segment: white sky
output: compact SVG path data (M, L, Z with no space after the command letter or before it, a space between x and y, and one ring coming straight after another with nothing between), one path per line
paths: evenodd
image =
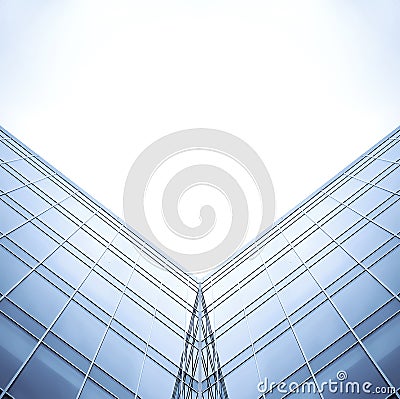
M125 179L132 163L144 148L166 134L186 128L203 127L220 129L239 136L256 149L268 168L276 191L276 217L281 216L384 136L400 124L400 2L396 0L362 0L192 1L79 0L61 1L1 0L0 8L0 124L119 216L123 215L122 198Z

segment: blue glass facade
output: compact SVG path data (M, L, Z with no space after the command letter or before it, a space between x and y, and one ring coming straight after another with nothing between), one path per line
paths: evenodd
M282 218L245 248L201 281L186 273L125 224L4 130L0 130L0 398L30 399L47 398L235 399L368 397L400 398L400 374L400 130L396 130Z

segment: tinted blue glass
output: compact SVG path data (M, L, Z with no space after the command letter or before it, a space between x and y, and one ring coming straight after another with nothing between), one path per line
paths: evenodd
M149 358L147 357L145 361L142 375L140 381L139 391L139 395L144 398L170 398L172 395L175 382L176 378L159 365Z
M8 161L17 159L21 157L22 156L18 154L12 150L9 146L10 144L5 141L1 141L0 144L0 162L6 162Z
M359 172L355 174L356 177L363 180L368 181L372 181L376 176L380 174L384 171L390 166L387 162L378 159L376 160L370 161L370 163Z
M16 179L12 174L8 172L8 168L4 168L0 164L0 177L1 175L0 182L0 190L4 192L7 192L23 185L21 181Z
M400 202L399 200L393 204L387 209L375 218L376 222L381 225L390 230L392 233L397 234L400 230Z
M178 325L185 325L185 319L186 315L184 307L163 290L159 290L159 295L157 299L157 304L158 310L171 319Z
M1 200L0 201L0 233L5 234L25 221L26 219L12 208Z
M314 310L306 317L295 324L294 328L302 346L308 358L312 357L328 345L345 332L347 331L346 326L332 306L329 302L325 302Z
M303 305L305 302L318 293L320 289L307 270L279 292L278 294L287 313L290 314L296 309Z
M36 340L34 339L20 328L14 323L1 314L0 315L0 386L4 388L31 351L36 343Z
M291 330L288 330L269 344L263 349L256 353L257 364L262 378L266 377L271 381L279 382L298 368L305 362L298 345ZM283 353L289 354L286 357Z
M320 229L318 229L304 240L295 246L295 250L302 261L306 261L314 255L330 242L331 240L327 234Z
M347 321L353 326L366 317L392 297L372 276L365 272L335 294L332 298ZM348 306L350 302L352 306Z
M40 323L36 321L30 316L9 300L7 299L2 299L0 302L0 310L7 315L17 323L38 338L42 337L45 331L45 329Z
M45 398L72 399L76 396L83 380L83 375L59 357L53 352L42 345L36 352L11 388L10 393L17 398L25 399L41 399Z
M101 307L112 315L122 294L120 291L102 277L96 273L92 271L81 287L80 292L86 296L94 302L97 306Z
M87 222L87 226L91 228L98 234L102 236L107 242L110 242L115 236L117 232L117 230L114 226L114 228L107 222L102 218L101 218L97 215L96 215Z
M75 198L71 197L62 202L61 206L83 222L88 220L93 213L93 212L86 207L79 201Z
M78 229L78 225L75 223L63 213L60 212L60 208L59 206L49 209L38 218L49 226L65 239L67 238L74 232Z
M35 215L47 209L52 205L39 196L37 192L33 191L32 187L26 186L12 192L8 196L18 203L34 215Z
M162 323L157 319L154 319L154 324L152 330L150 341L150 344L165 356L171 361L178 365L179 364L184 347L183 337L178 335Z
M142 274L137 270L135 270L129 283L128 287L132 289L135 293L146 300L153 299L151 302L158 296L159 287L154 280L151 281Z
M348 208L343 208L340 212L331 219L326 222L322 227L327 234L334 239L336 238L351 226L359 221L362 218L356 213Z
M307 210L307 213L312 220L316 222L319 222L320 220L331 212L339 206L338 202L333 199L329 197L325 197L323 200L316 205L310 209Z
M60 201L68 196L67 191L69 190L60 187L60 183L57 184L55 179L52 177L50 177L39 181L33 184L44 192L49 196L53 198L56 202Z
M249 304L266 292L272 287L269 277L265 270L263 271L256 276L252 278L249 282L241 283L240 287L241 295L244 300L244 304ZM264 269L264 265L263 268Z
M383 159L393 161L395 162L399 160L400 156L400 143L395 141L390 144L392 144L389 149L387 149L384 153L380 154L380 157Z
M343 202L365 185L365 183L361 182L358 180L351 178L334 191L331 195L336 199Z
M82 399L111 399L115 397L109 394L97 384L90 380L87 380L84 387L82 392L79 398Z
M303 216L291 224L282 231L284 235L288 240L292 242L306 231L311 228L313 224L310 220L310 219L305 216Z
M128 280L130 276L132 271L132 267L125 262L118 256L109 250L108 249L102 257L99 262L100 266L109 273L120 281L125 284Z
M325 288L335 280L355 265L355 261L341 248L337 247L330 253L316 263L310 270L313 275L319 283Z
M248 315L248 322L252 339L256 340L285 318L283 311L279 302L276 296L274 296L260 306L256 308L256 310Z
M272 264L268 269L269 274L271 278L275 284L282 279L288 275L294 270L296 269L302 264L299 258L295 253L295 252L291 250L279 259Z
M66 302L68 298L63 293L35 272L30 274L24 281L14 289L9 296L15 303L25 310L39 321L45 325L49 325L53 320Z
M378 182L377 185L383 188L390 190L394 192L397 192L399 188L400 174L400 167L395 168L390 174L383 179Z
M145 310L135 302L126 296L124 296L121 301L117 310L115 318L123 325L132 331L144 340L147 340L149 336L152 320L153 315Z
M45 261L45 265L51 270L57 274L73 286L76 287L82 282L89 272L89 267L73 255L68 251L62 247L60 247Z
M362 260L369 254L379 246L392 237L386 231L371 222L364 227L358 231L348 239L342 244L343 248L348 251L358 260Z
M215 322L215 329L219 328L222 325L235 315L239 313L243 309L244 303L240 290L236 289L231 291L231 296L227 297L223 302L216 307L214 311L210 312L210 318L211 322Z
M67 342L89 358L93 356L100 343L100 340L104 333L106 326L75 302L70 302L69 304L53 327L53 331Z
M376 387L386 387L387 383L383 379L361 348L357 345L347 352L322 371L317 374L316 377L319 385L329 382L330 379L337 384L339 381L337 377L337 372L344 371L347 375L347 379L344 380L345 383L359 383L360 389L360 394L347 393L342 389L342 393L334 392L329 392L329 388L325 386L323 393L325 399L334 399L338 397L352 398L355 397L365 398L371 396L378 398L386 397L386 394L382 395L373 393L367 393L362 391L362 386L365 382L369 382L373 385L369 389L373 392ZM339 384L336 388L340 389Z
M45 335L44 341L49 347L73 364L78 367L81 371L85 372L89 369L90 361L83 356L71 346L67 344L61 339L52 333L51 332Z
M20 227L9 235L9 237L16 242L32 256L39 260L41 260L50 255L50 253L56 249L58 245L56 241L55 241L46 234L36 227L31 223L27 223Z
M400 245L380 260L374 265L370 269L373 273L375 275L384 283L391 289L396 293L400 293L400 266L399 262L400 252Z
M225 333L221 335L217 335L217 349L220 361L222 365L223 365L234 356L247 347L251 345L247 324L245 319L242 319Z
M364 341L368 350L395 386L400 386L400 344L399 340L400 332L400 317L399 315L387 322Z
M245 399L256 398L260 395L257 389L257 386L260 381L257 370L255 362L253 357L252 357L224 378L225 383L229 399Z
M7 291L23 277L31 269L6 249L0 245L0 293L4 293Z
M350 207L359 212L363 215L367 215L369 213L379 204L387 200L391 195L391 194L377 187L371 186L367 192L366 192L360 197L350 204Z
M136 390L138 384L139 376L144 357L144 354L117 334L111 330L109 330L98 355L96 361L97 364L118 380L134 391Z
M34 181L42 178L46 175L35 166L33 166L32 161L28 160L19 160L10 164L11 168L15 170L20 174L30 181Z
M86 232L80 229L70 237L68 241L81 251L93 261L98 261L105 249L105 246L103 245L92 236Z
M131 399L134 397L134 393L130 390L129 390L116 380L102 370L94 365L89 375L98 382L108 390L114 394L116 398L121 399Z

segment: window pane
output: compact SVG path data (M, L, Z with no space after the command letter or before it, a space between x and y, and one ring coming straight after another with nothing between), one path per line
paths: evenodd
M15 170L30 181L38 180L39 179L44 177L44 174L41 172L28 161L26 160L19 160L10 164L13 170L14 169Z
M252 338L254 341L263 335L277 324L282 321L285 317L284 313L278 300L275 295L266 302L261 305L253 312L248 315L248 322Z
M80 290L80 292L86 296L94 302L97 306L101 307L111 314L113 313L122 294L120 291L103 278L96 273L92 272L83 284Z
M288 330L260 351L256 353L257 362L260 372L261 378L267 377L271 381L279 382L303 364L305 361L298 346L291 330Z
M140 372L144 358L144 354L113 331L109 330L95 362L102 368L124 384L129 388L136 392Z
M319 385L330 380L337 383L339 382L337 375L339 371L344 371L347 375L346 383L357 382L360 384L360 394L351 393L345 394L340 394L337 392L331 392L326 388L323 393L325 399L334 399L340 397L349 397L347 398L358 397L365 398L371 396L378 398L383 398L388 395L384 394L385 395L362 393L362 384L369 381L372 385L370 388L372 393L375 387L386 387L387 384L380 375L366 355L360 347L356 346L342 356L325 369L316 375L317 381Z
M325 302L314 310L306 317L295 324L294 328L299 338L301 344L308 358L312 357L323 349L341 335L348 330L346 326L329 302Z
M391 196L391 194L383 190L373 186L360 197L356 200L350 204L351 208L352 208L359 212L363 215L366 215L372 211L376 206L385 201Z
M15 397L19 399L41 399L46 398L71 399L75 398L83 381L83 375L49 349L41 346L34 355L11 388L10 393Z
M103 389L101 387L90 380L88 380L85 384L84 388L79 398L80 399L112 399L115 397L110 395Z
M396 192L399 190L400 172L400 167L398 167L394 170L387 176L383 179L377 183L377 185L386 189Z
M313 279L310 273L307 271L298 277L287 286L281 290L278 294L282 302L287 313L290 314L296 309L303 305L306 301L318 293L320 289Z
M76 287L82 282L89 272L89 267L73 255L68 251L62 247L60 247L45 261L45 265L51 270L58 275L64 279L73 286Z
M34 192L30 186L26 186L14 191L7 195L11 198L30 212L35 215L49 208L51 205L46 201L37 194L39 193Z
M380 365L393 384L398 387L400 384L400 376L399 372L400 368L400 344L399 340L400 332L400 317L399 315L386 323L365 340L365 345L379 365Z
M105 249L105 247L91 235L81 229L74 233L68 241L90 258L94 261L98 261L100 257L103 253Z
M244 363L238 368L224 378L225 383L227 390L229 399L257 398L259 395L257 388L257 384L260 382L255 362L253 357L252 357Z
M99 263L100 266L114 277L120 281L125 284L130 276L132 271L132 267L130 266L119 257L109 250L107 250L100 260Z
M353 326L366 317L385 302L390 299L391 295L372 277L367 273L365 272L358 277L332 297L333 300L348 322Z
M247 347L251 345L247 324L245 319L242 319L236 324L223 334L217 336L217 350L221 364L223 365L229 360Z
M275 284L282 279L290 274L294 270L298 268L302 263L294 251L291 250L271 265L269 266L268 271L272 280Z
M154 319L154 323L150 340L150 345L151 345L165 356L172 362L179 366L182 353L184 348L184 344L183 337L179 336L173 331L157 319Z
M0 386L4 388L31 351L36 343L36 340L34 339L6 317L0 314Z
M337 247L330 253L320 260L310 269L312 273L317 280L324 288L326 287L355 265L355 261L341 248Z
M100 343L100 339L104 333L106 326L96 318L75 302L71 302L64 311L54 326L53 331L89 358L93 356Z
M400 257L400 246L398 246L375 264L370 269L378 278L397 294L400 292L400 265L399 261Z
M142 375L140 380L139 393L140 397L147 398L168 398L172 397L175 381L175 377L169 373L159 365L147 356L144 366Z
M65 239L69 237L70 235L78 229L78 225L75 223L63 213L59 211L59 206L48 210L42 214L39 218L41 220L49 226L59 234Z
M353 178L351 178L348 180L338 188L331 194L334 198L342 202L343 202L347 199L362 187L366 184L358 180Z
M8 236L24 249L32 256L34 256L37 260L41 260L48 256L52 251L56 249L58 245L56 241L55 241L42 231L29 222L16 230Z
M117 311L115 318L120 321L122 325L123 325L132 331L145 341L147 341L149 336L152 320L153 315L146 311L136 303L130 299L126 295L122 299Z
M387 209L376 217L375 219L377 223L385 227L395 234L399 233L400 229L400 202L399 200L393 204Z
M342 244L343 248L348 251L357 259L360 260L364 259L364 258L379 246L392 237L389 234L379 227L370 222L364 227L358 231L354 234Z
M13 290L9 296L14 302L43 324L47 326L52 322L67 300L67 297L59 290L38 274L34 272L29 275L24 281Z
M0 293L4 293L7 291L23 277L30 269L29 267L3 247L0 245Z
M23 216L16 212L11 206L7 205L4 201L0 200L0 233L4 234L8 232L22 223L26 220Z
M344 208L336 215L322 226L322 228L328 235L334 239L336 238L351 226L360 220L362 218L358 214L348 208Z
M305 262L319 251L328 244L332 240L320 229L318 229L301 242L295 246L295 250L303 262Z

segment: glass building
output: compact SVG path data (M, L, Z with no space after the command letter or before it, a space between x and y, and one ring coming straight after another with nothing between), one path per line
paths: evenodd
M0 129L0 398L31 399L100 399L119 398L164 399L355 398L400 398L400 144L400 129L394 131L259 236L245 248L201 280L186 273L133 230L3 129Z

